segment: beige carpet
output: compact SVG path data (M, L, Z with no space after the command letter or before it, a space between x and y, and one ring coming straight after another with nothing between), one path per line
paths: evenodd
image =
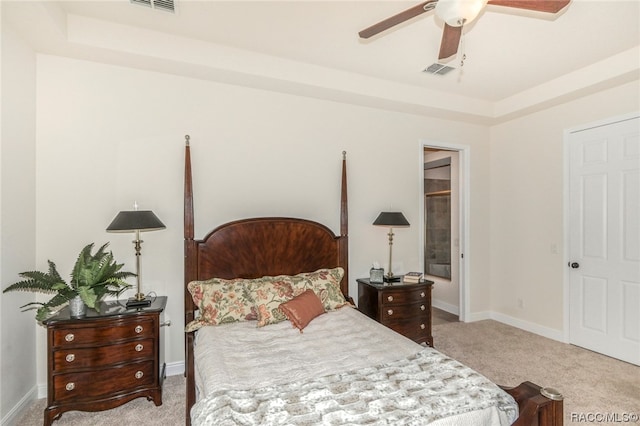
M528 380L544 387L552 387L564 394L565 425L572 424L572 420L589 419L597 413L623 416L627 414L640 415L640 367L617 360L574 346L552 340L491 320L470 323L452 323L433 326L434 346L442 352L458 360L481 373L496 383L507 386L513 386ZM629 424L640 424L639 419ZM602 422L597 424L610 424Z
M543 386L555 387L565 395L565 425L571 425L573 420L600 414L622 415L631 413L640 414L640 367L612 359L583 349L544 338L491 320L472 323L463 323L438 321L432 330L436 348L470 366L497 383L512 386L528 380ZM66 412L53 426L81 426L184 425L184 377L173 376L166 379L162 406L156 408L153 403L141 398L112 410L96 413ZM41 425L46 401L38 400L19 422L20 426ZM596 424L582 421L582 424ZM640 424L639 421L626 424Z

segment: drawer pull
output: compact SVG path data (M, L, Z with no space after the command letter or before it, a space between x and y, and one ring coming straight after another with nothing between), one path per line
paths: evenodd
M426 308L425 305L421 305L420 308L423 312Z
M388 315L391 315L389 316L393 315L393 310L391 309L388 310Z
M74 382L70 382L66 384L65 388L67 391L71 391L75 389L75 384Z
M74 339L75 338L74 334L70 333L66 335L65 336L65 341L70 342L72 342Z
M143 327L141 325L137 325L134 330L135 330L135 332L139 334L140 333L143 331Z
M388 301L391 302L394 300L393 296L389 295L387 298Z
M141 344L137 344L135 347L135 351L139 352L143 350L144 346Z
M144 373L141 371L137 371L135 374L135 378L137 379L141 379L143 377Z
M425 324L420 324L420 327L423 331L426 327Z
M420 297L424 298L425 296L425 292L421 292L420 295Z
M66 355L65 360L68 362L73 362L75 359L75 355L72 353Z

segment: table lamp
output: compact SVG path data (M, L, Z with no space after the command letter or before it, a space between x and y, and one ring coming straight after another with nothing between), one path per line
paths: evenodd
M151 299L147 298L141 290L141 282L140 261L142 240L140 240L140 232L165 229L166 227L152 211L146 210L137 210L137 204L134 204L134 211L122 211L118 213L106 230L108 232L135 232L135 238L134 243L136 259L137 287L137 292L134 297L129 299L126 304L127 308L134 307L149 306L151 303Z
M402 212L381 212L372 224L378 226L388 227L389 229L388 235L389 239L389 258L388 271L384 277L384 282L393 282L400 281L401 277L394 276L392 269L392 249L394 232L393 234L393 228L404 227L409 227L410 225Z

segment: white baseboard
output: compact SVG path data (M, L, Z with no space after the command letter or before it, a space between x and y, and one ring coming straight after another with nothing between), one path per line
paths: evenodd
M471 313L466 322L472 322L490 319L533 333L554 340L566 343L564 337L563 331L550 328L543 326L524 320L513 317L499 312L491 311L484 311L480 312Z
M508 315L497 312L491 312L491 319L495 320L500 322L550 339L562 342L564 342L564 335L562 330L558 330L539 325L528 321L512 317Z
M459 315L459 307L445 302L437 299L433 299L432 302L432 306L439 309L452 314L455 315Z
M185 372L185 365L184 361L180 361L176 362L168 363L166 365L166 376L169 377L167 376L183 375Z
M471 312L465 322L472 322L484 320L488 319L492 319L492 312L490 311L483 311L479 312Z
M47 384L45 383L46 384L41 384L37 385L37 391L38 389L37 396L38 399L47 398Z
M17 422L22 416L30 407L30 406L38 397L39 391L38 386L34 386L0 421L0 425L5 426L19 426Z

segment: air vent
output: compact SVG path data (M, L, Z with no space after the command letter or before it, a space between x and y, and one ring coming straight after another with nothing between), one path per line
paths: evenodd
M431 74L443 75L455 69L455 68L450 66L438 63L434 63L428 67L423 70L423 72Z
M145 6L150 7L154 9L168 11L174 13L175 11L175 7L174 0L130 0L131 3Z

